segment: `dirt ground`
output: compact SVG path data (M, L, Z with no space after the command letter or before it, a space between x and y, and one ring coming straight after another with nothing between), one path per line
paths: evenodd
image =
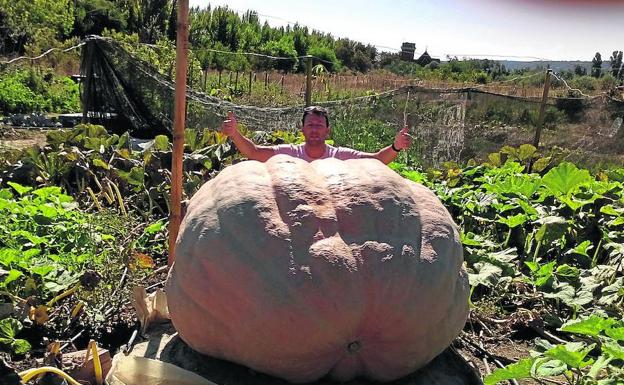
M22 149L34 146L43 147L46 143L46 131L39 128L15 128L7 126L0 126L0 150Z

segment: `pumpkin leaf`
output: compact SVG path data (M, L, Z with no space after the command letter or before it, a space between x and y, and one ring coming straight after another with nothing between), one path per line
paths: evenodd
M606 353L606 354L615 359L622 360L624 360L624 347L623 347L618 343L614 341L605 341L602 346L602 352Z
M523 224L528 220L528 218L526 214L519 214L508 217L503 217L497 220L497 222L502 223L506 225L510 228L513 228Z
M484 378L484 385L494 385L500 382L512 379L517 379L530 378L533 365L538 358L532 357L530 358L523 359L513 364L509 365L504 368L500 368L495 370L489 375Z
M552 157L544 157L537 159L533 164L533 169L534 171L539 173L546 169L550 163L552 159Z
M593 363L593 359L585 360L586 355L594 348L595 344L587 346L581 342L579 343L570 343L563 345L558 345L551 349L545 352L546 356L559 360L572 368L582 368Z
M559 239L564 235L566 231L568 226L567 222L564 218L557 216L548 216L537 221L537 222L542 224L535 235L535 240L546 243L551 243L555 240Z
M164 135L157 135L154 139L153 150L158 151L168 151L170 142L168 137Z
M601 332L611 327L615 321L611 318L606 319L596 315L593 315L585 319L577 320L572 320L565 323L560 329L561 331L592 336L598 336L600 332Z
M564 362L559 360L542 357L535 362L532 368L532 375L535 377L548 377L555 376L559 375L563 373L567 370L567 366Z
M593 246L589 240L586 240L582 242L582 243L578 245L573 249L570 251L573 253L585 256L585 257L589 257L588 253L588 249L589 250L593 248Z
M32 187L26 187L14 182L7 182L7 184L13 188L20 196L22 196L32 190Z
M22 329L22 324L17 320L13 318L6 318L1 320L0 321L0 346L3 346L14 353L20 355L24 354L30 350L31 346L29 342L23 339L15 338Z
M613 358L609 357L608 358L603 355L601 355L592 366L589 372L588 371L588 376L591 378L596 379L599 373L609 364L612 359Z
M569 195L578 190L579 187L586 184L589 184L592 180L588 170L580 170L573 164L568 162L564 162L550 170L547 174L542 177L542 183L554 196Z
M610 337L617 341L624 341L624 327L619 327L615 328L610 328L606 329L605 334Z
M534 156L537 151L537 148L531 144L522 144L518 149L518 150L517 154L520 161L525 161L530 159Z
M488 160L490 165L496 167L500 167L502 163L501 158L501 154L498 152L494 153L490 153L488 156Z
M492 287L496 285L499 281L501 277L502 273L502 268L487 262L478 262L474 264L473 269L476 273L468 273L469 281L471 286L476 286L480 284L487 287Z

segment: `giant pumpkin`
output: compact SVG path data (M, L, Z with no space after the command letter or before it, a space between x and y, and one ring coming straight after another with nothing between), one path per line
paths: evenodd
M207 355L233 361L292 382L309 382L326 375L338 380L348 380L358 376L387 381L401 377L425 365L446 348L462 328L467 318L469 285L462 264L462 249L457 228L448 212L429 189L404 179L377 160L363 159L341 161L334 158L309 162L279 154L266 162L246 161L226 168L192 197L177 240L175 262L168 279L167 292L170 314L180 337L194 349Z

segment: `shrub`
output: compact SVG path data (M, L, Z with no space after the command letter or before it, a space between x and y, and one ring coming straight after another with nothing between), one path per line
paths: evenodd
M33 69L28 70L18 70L6 73L0 76L0 113L6 114L13 113L48 112L74 112L80 110L79 86L66 76L58 76L49 71L41 73Z

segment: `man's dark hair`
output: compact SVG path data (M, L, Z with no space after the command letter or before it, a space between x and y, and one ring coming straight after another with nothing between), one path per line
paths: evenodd
M306 116L310 114L320 115L325 117L326 125L328 127L329 127L329 123L328 112L325 108L318 106L309 106L304 108L304 110L302 120L302 125L304 124Z

